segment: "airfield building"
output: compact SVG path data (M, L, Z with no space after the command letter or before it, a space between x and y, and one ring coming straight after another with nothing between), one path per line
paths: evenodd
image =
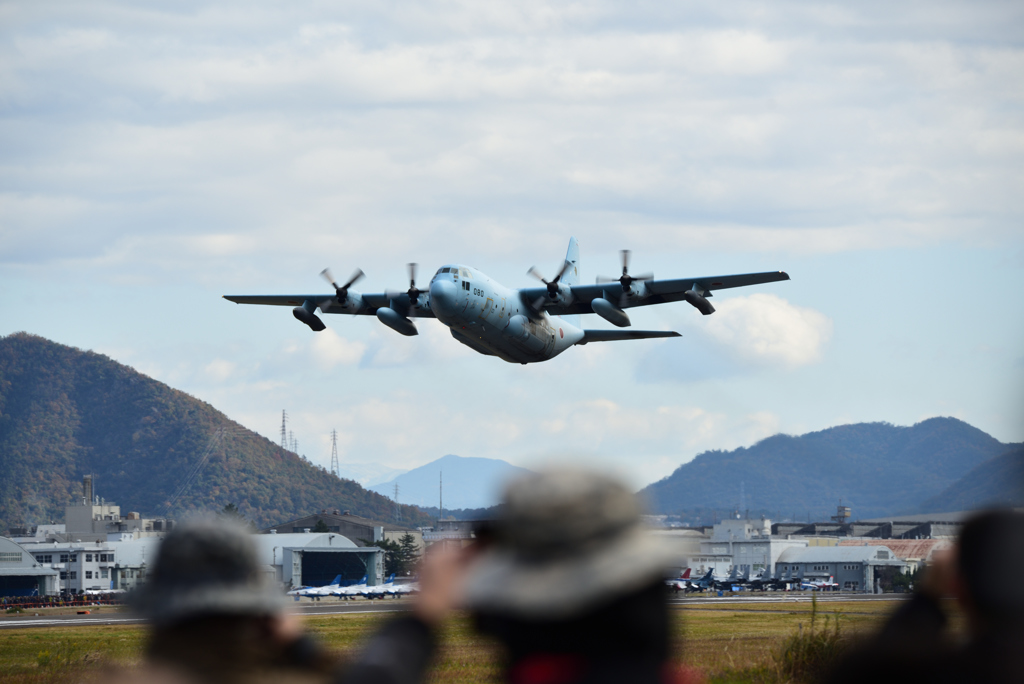
M410 534L414 538L418 551L422 552L424 545L423 536L420 530L381 521L377 521L352 514L348 511L342 511L338 509L322 509L320 513L276 525L262 531L263 534L275 533L280 534L295 534L311 532L322 522L328 532L344 535L358 546L364 546L383 540L398 543L405 534Z
M881 578L906 570L907 566L890 548L879 545L859 546L823 546L787 549L779 558L776 572L806 581L833 579L842 591L869 593L879 593Z
M11 539L0 537L0 597L37 595L42 596L59 594L58 582L59 572L38 562L31 552Z
M789 549L807 547L807 539L795 539L771 535L772 526L770 520L726 519L713 526L709 538L700 543L699 553L691 556L690 565L694 574L702 574L713 567L717 576L721 577L729 574L734 566L750 571L751 576L759 573L766 567L774 574L779 557Z

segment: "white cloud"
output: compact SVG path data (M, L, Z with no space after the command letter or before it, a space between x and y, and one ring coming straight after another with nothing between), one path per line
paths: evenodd
M204 371L208 378L216 382L223 382L227 380L234 374L236 366L233 362L222 359L216 359L205 366Z
M827 316L813 309L796 306L777 296L763 293L757 293L748 296L731 298L718 304L716 313L709 317L705 330L715 340L727 346L744 360L762 364L781 365L793 368L821 361L825 346L832 334L832 322Z
M361 342L349 340L340 336L329 327L313 336L310 346L311 351L318 366L322 369L332 369L338 365L352 365L357 363L362 359L367 347Z

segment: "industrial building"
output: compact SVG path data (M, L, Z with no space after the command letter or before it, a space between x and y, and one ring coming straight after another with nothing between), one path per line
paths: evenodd
M945 539L871 539L862 538L854 539L839 540L837 545L841 547L854 546L883 546L891 550L895 556L906 564L908 572L914 572L930 561L934 553L952 548L953 544L951 540Z
M12 540L0 536L0 596L54 595L58 592L57 585L58 571L40 564L31 553Z
M13 590L40 581L40 594L80 594L90 591L131 590L143 582L156 557L161 539L155 536L116 541L74 542L33 542L20 544L0 537L0 546L7 555L0 556L0 593L6 585ZM366 574L368 585L383 583L384 551L376 547L360 547L341 534L271 534L252 536L264 571L286 587L327 584L340 574L343 582L357 582ZM5 582L1 579L7 575L24 578ZM26 575L23 571L26 562L34 570ZM19 571L13 575L4 571L16 566ZM50 578L29 581L28 576Z
M342 535L353 541L358 547L383 540L399 543L401 538L408 533L414 538L418 552L424 549L423 536L419 530L388 522L378 521L351 514L348 510L342 511L338 509L322 509L320 513L307 516L271 527L261 531L265 534L271 533L284 534L312 532L321 521L328 531Z
M910 515L846 522L843 515L838 515L829 522L795 522L777 523L772 526L772 534L781 536L869 538L884 539L955 539L964 521L975 513L961 512ZM840 507L841 511L850 511L845 507Z
M841 546L793 548L784 551L778 560L777 574L807 581L832 579L841 591L877 593L878 583L884 573L904 572L907 566L891 549L880 545L863 545L859 546Z

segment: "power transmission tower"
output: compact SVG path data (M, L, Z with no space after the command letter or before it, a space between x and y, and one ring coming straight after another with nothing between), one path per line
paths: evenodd
M336 477L340 477L340 468L337 447L337 435L336 430L332 430L332 440L331 471Z
M394 486L394 495L393 499L395 507L395 520L399 522L401 521L401 511L399 503L399 484L396 482Z
M297 446L297 442L294 436L294 432L289 430L291 449L292 452L298 454Z
M281 448L287 450L288 446L287 436L286 421L287 418L285 410L282 410L281 438Z

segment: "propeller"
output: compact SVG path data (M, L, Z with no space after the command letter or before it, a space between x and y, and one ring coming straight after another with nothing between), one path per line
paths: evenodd
M613 278L598 276L597 283L619 282L622 287L624 292L630 291L632 283L636 281L649 281L654 279L654 275L650 273L639 275L630 275L628 271L630 257L631 253L630 250L621 250L623 266L621 277Z
M407 293L409 297L410 301L413 306L419 306L418 300L422 291L416 287L415 282L418 266L414 261L407 264L410 276L410 287Z
M340 286L336 283L329 269L330 268L326 268L320 273L335 289L337 299L339 304L344 304L347 299L348 293L348 289L355 283L365 275L363 271L357 268L348 281L344 285Z
M559 293L558 285L560 280L572 266L572 262L565 260L557 275L550 281L546 280L540 272L534 267L529 268L528 274L534 277L546 285L547 295L550 300L555 300ZM536 299L533 305L533 309L539 309L541 304L543 304L543 297Z
M408 290L404 292L398 292L387 290L385 293L388 298L392 300L396 299L403 294L408 295L410 306L419 307L419 298L425 291L418 289L415 283L418 267L418 263L408 263L407 265L409 272L410 285Z

